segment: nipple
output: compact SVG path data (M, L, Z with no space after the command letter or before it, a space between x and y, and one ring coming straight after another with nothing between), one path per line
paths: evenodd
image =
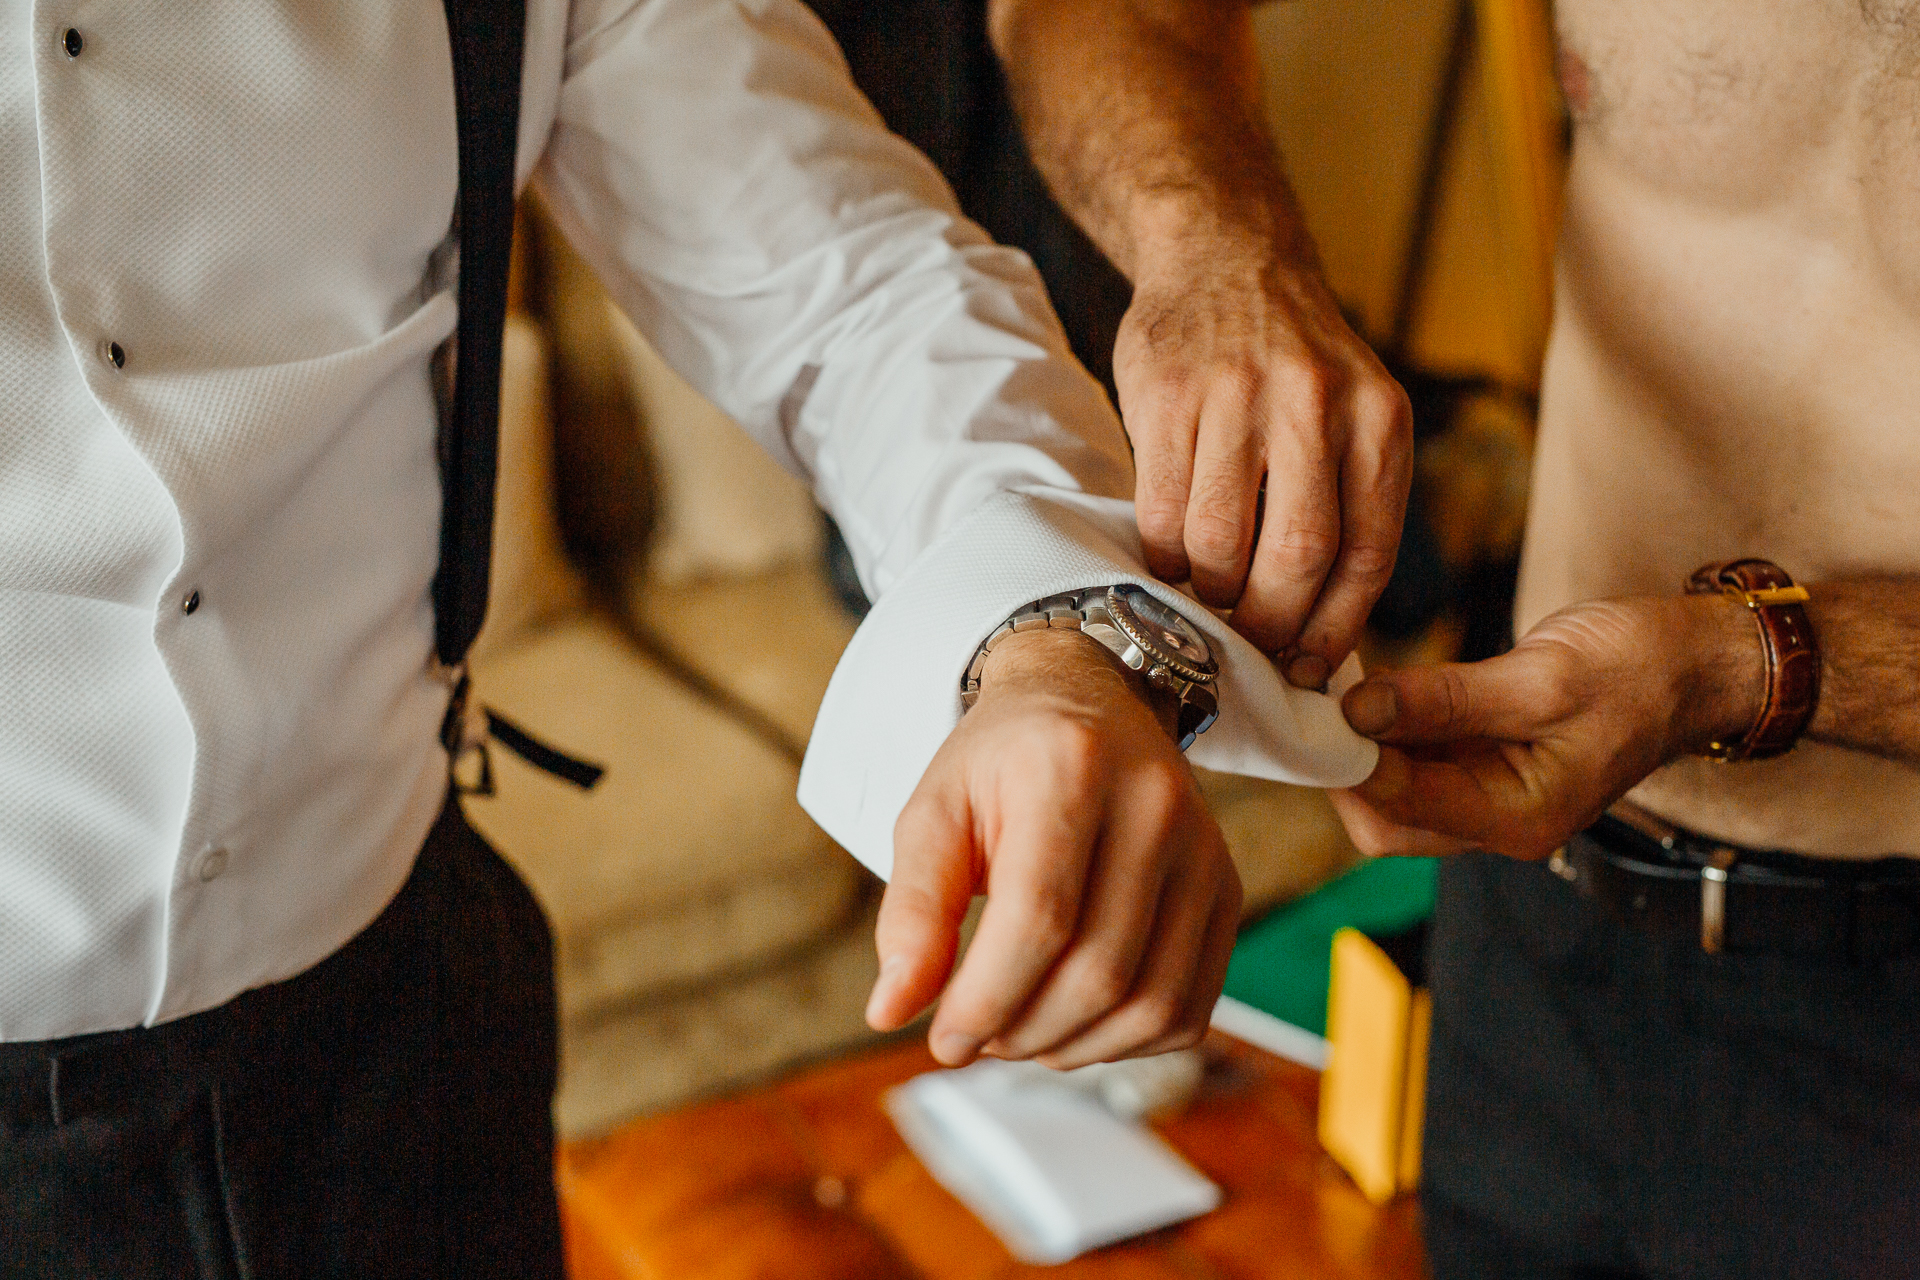
M1577 53L1563 47L1557 56L1557 74L1565 98L1572 113L1576 116L1585 115L1590 104L1592 88L1591 73L1587 64Z

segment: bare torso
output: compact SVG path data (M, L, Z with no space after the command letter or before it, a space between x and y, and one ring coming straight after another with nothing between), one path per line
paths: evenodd
M1516 617L1521 631L1565 603L1611 595L1672 592L1697 564L1742 554L1772 558L1802 581L1920 571L1920 0L1559 0L1563 79L1577 122L1560 257L1556 321L1546 365L1535 486ZM1806 742L1784 759L1731 766L1686 759L1649 777L1633 798L1675 822L1739 843L1837 855L1920 854L1920 771L1868 755Z

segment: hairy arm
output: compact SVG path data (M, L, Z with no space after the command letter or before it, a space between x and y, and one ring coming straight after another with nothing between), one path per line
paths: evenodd
M1876 579L1844 579L1810 586L1807 613L1822 650L1821 692L1816 711L1805 735L1811 739L1868 752L1920 768L1920 577L1893 577Z
M1189 580L1206 603L1235 609L1234 626L1266 651L1283 655L1294 683L1316 687L1350 650L1392 567L1410 475L1411 421L1403 393L1345 321L1328 289L1260 110L1260 72L1248 9L1243 0L990 0L990 29L1035 161L1058 200L1136 286L1114 355L1122 412L1136 452L1138 517L1149 566L1168 581Z
M1539 623L1510 653L1487 661L1383 673L1353 688L1344 701L1350 724L1383 744L1380 765L1366 783L1334 797L1358 845L1370 853L1444 853L1474 846L1523 857L1544 857L1660 765L1742 735L1758 715L1765 688L1765 661L1757 630L1744 605L1723 596L1630 597L1573 606ZM1808 614L1822 654L1821 692L1807 738L1920 766L1920 577L1837 580L1809 585Z
M990 30L1037 165L1060 203L1131 280L1175 245L1226 234L1279 250L1301 269L1315 270L1315 255L1272 145L1260 122L1260 72L1247 5L1234 0L991 0Z

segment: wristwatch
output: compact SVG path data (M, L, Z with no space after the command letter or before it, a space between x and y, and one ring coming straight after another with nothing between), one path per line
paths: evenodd
M1008 636L1025 631L1051 628L1078 630L1113 652L1124 665L1140 673L1154 692L1177 699L1176 738L1183 751L1215 722L1218 712L1215 684L1219 669L1204 636L1187 619L1138 585L1120 584L1043 598L1025 605L995 629L977 649L962 680L962 705L970 709L979 698L981 673L992 650Z
M1821 656L1818 642L1804 607L1810 594L1774 563L1754 557L1705 565L1689 576L1687 594L1721 593L1745 604L1757 625L1766 663L1765 698L1756 719L1737 741L1710 743L1705 755L1721 762L1764 760L1784 754L1797 742L1813 718L1820 691Z

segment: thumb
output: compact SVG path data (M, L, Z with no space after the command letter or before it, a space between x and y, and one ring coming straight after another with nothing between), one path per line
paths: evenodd
M881 969L866 1009L866 1021L877 1030L893 1030L908 1023L938 997L953 969L960 927L973 897L976 868L971 827L964 804L957 811L917 793L896 822L893 875L881 902L875 937Z
M1378 673L1356 685L1342 698L1342 707L1351 728L1381 742L1405 745L1425 745L1477 738L1529 741L1539 727L1540 713L1522 656L1512 653L1477 663L1446 664Z

